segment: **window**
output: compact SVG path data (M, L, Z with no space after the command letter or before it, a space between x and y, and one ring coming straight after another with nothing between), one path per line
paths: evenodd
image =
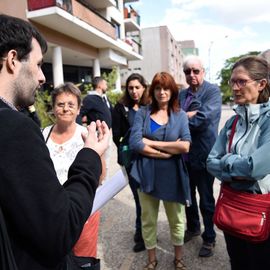
M120 24L115 21L112 19L111 22L115 29L115 33L117 38L120 38Z

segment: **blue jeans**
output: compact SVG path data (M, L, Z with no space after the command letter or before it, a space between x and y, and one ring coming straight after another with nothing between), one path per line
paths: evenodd
M131 166L127 168L126 169L128 175L129 181L129 185L130 187L134 198L136 210L136 216L135 227L136 231L139 230L141 230L142 226L141 221L141 207L138 194L138 190L140 186L138 182L130 175Z
M201 226L200 225L198 206L196 198L196 189L197 189L200 197L199 200L200 211L201 213L204 225L204 231L202 237L205 242L211 243L215 241L216 235L214 229L213 218L215 207L215 200L213 194L213 189L214 177L208 173L206 169L196 170L191 167L189 162L186 162L189 174L190 180L190 184L192 205L186 208L187 230L194 232L199 231Z

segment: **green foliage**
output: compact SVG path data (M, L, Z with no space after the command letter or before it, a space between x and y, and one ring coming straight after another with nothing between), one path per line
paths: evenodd
M44 91L39 90L37 93L36 98L35 104L34 104L39 118L41 122L41 127L43 128L47 126L52 124L54 122L54 118L52 112L51 101L51 97L48 90Z
M110 101L114 107L114 105L115 105L122 95L122 91L116 91L119 89L115 89L115 85L118 75L117 68L115 67L113 67L111 72L109 73L103 73L102 76L107 82L108 87L107 96Z
M115 105L122 96L123 95L122 91L120 92L121 91L114 92L116 91L108 91L107 94L108 99L109 99L113 106Z
M241 58L248 55L257 55L261 52L256 51L252 51L245 54L227 59L224 66L221 70L219 74L218 79L221 79L220 86L222 94L222 102L225 103L230 103L232 100L232 93L230 88L228 84L231 74L231 69L235 62L239 60Z
M80 89L81 93L81 97L82 99L87 95L88 91L92 91L93 89L92 84L90 83L80 83L75 85Z
M118 75L117 68L115 67L113 67L111 72L109 73L105 73L105 71L102 75L102 79L103 77L107 82L108 87L108 91L111 91L115 89L115 83L117 79Z

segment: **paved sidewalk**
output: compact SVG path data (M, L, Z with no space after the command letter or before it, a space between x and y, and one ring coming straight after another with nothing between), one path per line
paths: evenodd
M135 207L133 197L128 185L117 196L104 206L101 212L101 221L99 235L98 255L101 259L101 270L142 270L147 259L147 255L146 251L135 253L131 250L134 244L133 239L135 219ZM207 258L199 258L198 254L202 241L201 237L197 237L184 245L184 260L189 270L230 270L228 255L226 251L225 244L222 232L217 229L217 235L215 252L214 256ZM158 246L157 253L158 265L157 270L167 270L174 269L173 263L174 255L173 248L170 242L169 227L162 203L161 206L158 221ZM120 169L116 162L116 150L114 145L111 160L111 166L109 170L110 177ZM229 116L233 114L229 107L223 107L222 116L220 126L222 127ZM215 180L214 189L216 198L218 196L219 188L219 182Z

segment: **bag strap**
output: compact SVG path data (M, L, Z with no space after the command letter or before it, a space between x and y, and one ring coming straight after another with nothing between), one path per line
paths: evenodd
M123 114L127 121L128 121L128 118L129 108L123 104L120 105L122 105L122 109L121 109L123 113ZM126 132L124 136L120 138L120 143L125 142L125 141L129 136L130 135L131 127L129 127L129 128Z
M228 152L231 152L231 147L233 139L235 132L238 119L239 118L238 115L236 115L232 124L231 132L229 137Z
M129 108L126 106L122 104L123 106L123 110L125 118L128 120L128 116Z
M53 124L52 127L51 127L47 136L45 140L46 145L51 134L52 130L54 126ZM43 128L42 132L42 134L44 130Z

